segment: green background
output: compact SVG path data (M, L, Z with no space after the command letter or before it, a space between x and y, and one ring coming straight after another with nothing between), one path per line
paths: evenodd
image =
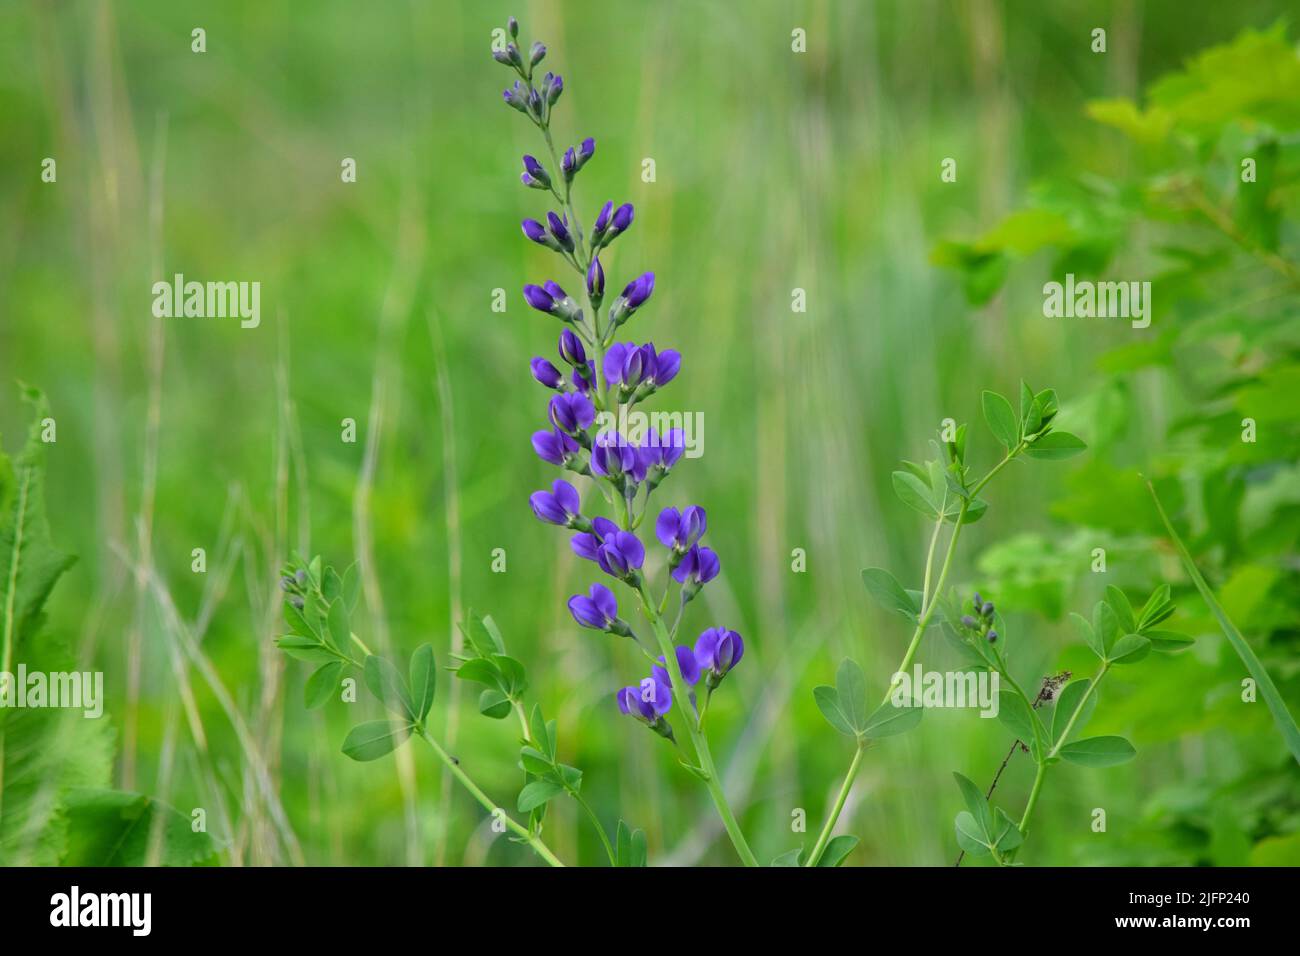
M810 691L851 654L881 694L910 632L868 599L859 570L881 565L917 588L928 528L894 498L889 477L899 458L919 459L942 418L971 422L970 459L982 470L1001 453L979 419L980 390L1054 387L1090 453L1068 462L1017 464L989 487L990 514L964 536L952 579L962 594L983 587L1009 619L1008 645L1024 678L1091 667L1063 612L1088 610L1108 583L1138 598L1168 580L1181 606L1172 626L1199 639L1195 648L1110 675L1091 730L1128 735L1140 754L1117 769L1060 768L1051 775L1021 860L1033 864L1300 862L1300 777L1263 705L1240 702L1243 668L1186 582L1136 474L1154 474L1193 536L1197 558L1295 709L1300 704L1297 432L1296 292L1246 245L1219 237L1205 220L1151 211L1135 185L1171 171L1204 177L1236 214L1233 145L1272 135L1280 145L1258 250L1294 257L1298 120L1281 107L1262 119L1253 96L1285 100L1290 80L1243 62L1206 116L1179 114L1192 141L1163 156L1085 115L1091 99L1133 97L1204 49L1276 22L1279 3L626 2L516 3L13 3L0 10L0 428L11 451L27 421L12 380L45 389L59 430L46 455L53 540L81 558L52 594L48 632L79 646L104 673L117 749L114 782L188 810L204 806L223 863L530 864L532 854L492 834L480 809L421 752L361 765L338 749L371 702L303 711L305 667L280 655L276 568L293 549L371 570L356 632L403 655L428 639L444 664L466 608L493 615L560 733L561 759L584 769L584 791L610 830L620 816L647 831L652 862L727 864L735 859L704 792L659 739L616 712L613 690L640 677L643 662L628 644L574 626L563 601L597 579L556 530L533 519L526 497L555 476L529 449L547 395L528 375L528 358L553 355L559 324L525 307L521 284L570 277L517 227L547 207L518 182L519 155L541 149L535 130L499 100L510 73L489 59L490 32L514 12L566 81L554 124L562 144L594 135L598 151L575 187L587 223L607 198L636 204L636 224L603 258L612 287L654 270L656 295L625 331L684 353L682 373L651 407L703 414L704 457L682 462L655 503L704 505L724 572L687 611L685 635L722 623L744 634L747 655L709 707L714 751L760 860L796 847L791 812L802 807L814 834L853 749L818 714ZM955 858L953 770L986 782L1010 745L1006 730L967 711L932 711L917 731L873 748L840 825L863 839L849 863L938 865ZM433 722L470 773L507 807L520 784L514 723L488 721L444 674ZM1064 261L1082 275L1156 281L1154 324L1042 317L1042 287ZM260 280L262 321L151 318L151 284L179 272L194 280ZM602 851L571 802L554 803L545 838L565 860L599 864ZM172 668L178 636L171 601L252 735L243 741L201 668ZM1036 202L1068 211L1069 237L1019 224L988 237L1007 214ZM1033 769L1022 757L998 788L1009 808L1022 807ZM944 241L985 237L965 271L942 268ZM271 766L274 800L250 783L250 746ZM953 663L936 632L920 656L933 669ZM293 852L270 822L278 800L301 848ZM152 564L166 593L140 585L134 569ZM1241 415L1259 420L1258 443L1240 443ZM1108 573L1089 573L1094 547L1107 548ZM1107 53L1090 51L1092 28L1108 29ZM339 181L342 158L357 159L357 183ZM57 158L58 183L39 180L45 156ZM207 53L190 52L192 28L207 29ZM957 159L957 182L940 182L943 158ZM190 571L195 547L207 549L207 574ZM340 440L342 419L357 420L356 444ZM807 31L807 53L791 52L792 29ZM1107 811L1107 833L1090 830L1096 807ZM793 549L806 551L807 572L791 572Z

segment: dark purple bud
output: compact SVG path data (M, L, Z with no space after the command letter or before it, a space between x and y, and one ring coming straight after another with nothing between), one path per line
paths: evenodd
M612 219L613 230L615 235L619 234L627 230L633 222L634 216L634 208L632 204L626 203L619 207L614 213Z
M544 102L540 93L536 90L532 90L528 95L528 107L529 111L534 117L540 121L542 117L544 109Z
M988 618L992 616L995 609L994 604L990 602L985 602L981 609L981 613L984 617Z
M983 603L981 596L978 592L975 592L973 596L973 606L976 611L979 611Z
M578 151L580 163L580 167L594 155L595 149L595 139L590 137L583 140L579 147Z
M575 392L553 395L548 405L548 414L551 421L558 429L571 435L575 434L590 427L594 420L595 412L593 404L585 395Z
M655 273L645 273L627 286L622 294L627 300L627 305L629 313L640 307L646 301L650 298L653 292L655 281Z
M548 105L553 106L559 99L563 91L563 80L561 75L555 75L553 80L550 86L547 98Z
M998 638L998 633L994 630L989 630L987 634L987 638L990 643L995 643Z
M676 646L675 651L675 656L683 678L687 685L693 686L698 682L701 675L701 669L696 653L688 646ZM665 658L660 655L658 665L652 666L652 676L655 681L666 686L671 686L671 678L666 666Z
M559 245L567 251L573 252L574 247L574 240L567 226L567 221L554 212L548 212L547 219L551 234Z
M538 382L551 389L559 389L563 383L563 377L553 364L541 357L534 357L529 364L533 376Z
M565 177L566 181L571 180L576 172L578 164L576 151L573 147L569 147L563 155L561 164Z
M556 308L555 298L544 289L538 286L529 284L524 286L523 293L528 304L536 310L549 314L554 313Z
M580 514L580 499L576 490L570 483L558 478L553 484L552 492L538 491L531 495L529 501L534 513L540 520L562 526L569 526Z
M556 300L563 300L569 298L565 290L552 280L547 280L543 285L546 292Z
M508 52L504 50L492 51L493 58L498 62L504 65L512 65L512 61Z
M609 226L613 207L613 201L607 201L601 209L595 221L593 228L592 237L594 242L598 242L603 237Z
M513 43L507 44L507 53L509 61L512 65L522 66L523 62L522 55L517 45Z
M519 25L517 19L513 16L509 16L507 24L508 30L512 38L517 38L519 30Z
M522 221L522 230L525 236L530 240L543 245L548 245L548 237L544 226L539 222L533 219L529 218Z
M605 277L603 269L598 257L593 257L589 266L586 277L588 293L594 300L598 301L604 295Z
M584 627L600 630L608 630L618 619L618 608L616 598L607 587L599 583L594 583L589 590L589 596L575 595L569 599L568 606L577 623Z
M968 629L977 629L979 625L977 621L972 617L968 615L964 615L960 620L961 624Z
M579 446L571 437L556 429L555 430L534 432L531 438L533 448L540 458L554 465L564 465L567 457L578 452Z
M547 49L541 42L534 42L530 51L530 59L531 65L535 66L541 62L546 55Z
M584 347L579 336L570 329L566 328L561 333L558 346L560 356L570 365L576 367L584 367L588 363Z
M513 88L504 90L503 95L504 101L513 108L521 112L527 112L527 95L520 83L517 80Z
M537 188L549 188L551 181L549 174L538 160L534 157L526 154L523 158L524 173L538 184Z

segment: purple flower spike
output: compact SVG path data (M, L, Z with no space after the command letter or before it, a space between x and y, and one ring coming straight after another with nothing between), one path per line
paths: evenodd
M586 353L580 338L570 329L565 328L562 332L559 341L559 355L569 364L577 368L586 366L587 362Z
M688 646L676 646L675 655L684 680L688 685L693 686L698 682L701 675L701 666L697 658L697 654ZM665 685L671 686L670 676L666 668L665 657L659 656L659 665L652 667L652 675L655 680Z
M600 630L611 630L618 620L618 605L614 595L604 584L594 583L589 590L589 596L575 595L568 601L568 606L577 623L584 627Z
M530 284L524 286L523 293L528 305L537 310L552 315L556 309L555 298L544 289L538 286Z
M679 513L676 508L666 508L660 514L656 524L656 536L663 545L680 553L685 553L694 547L703 535L707 527L707 518L705 510L698 506L690 506Z
M547 431L537 431L531 437L533 448L541 459L555 465L565 465L569 456L576 455L580 446L569 436L557 429Z
M695 657L710 689L715 688L722 679L743 658L744 642L737 632L720 627L715 627L702 632L695 645Z
M590 427L594 421L595 411L593 404L584 394L574 392L554 395L548 404L548 415L553 425L563 432L574 435Z
M580 499L577 491L572 485L560 478L553 482L553 492L539 491L530 496L529 502L536 516L544 522L566 527L571 526L580 518Z
M558 389L563 386L563 378L560 373L551 362L541 357L535 357L530 361L530 366L533 377L547 388Z
M636 536L631 532L619 530L605 537L597 553L597 562L604 571L614 577L630 581L635 578L635 572L643 566L645 554L644 547Z

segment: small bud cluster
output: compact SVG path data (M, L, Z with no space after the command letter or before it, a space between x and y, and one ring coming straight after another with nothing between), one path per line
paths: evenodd
M961 626L968 631L981 637L991 643L996 643L998 639L998 632L993 628L995 612L994 603L985 601L977 591L973 596L972 605L973 614L963 615L960 620Z

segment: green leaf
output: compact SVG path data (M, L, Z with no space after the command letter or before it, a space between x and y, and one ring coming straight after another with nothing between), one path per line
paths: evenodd
M967 809L978 825L982 833L991 833L993 819L991 810L984 794L974 782L960 773L954 772L953 775L956 781Z
M361 579L359 565L355 562L345 570L342 581L341 594L345 607L351 615L355 612L361 588Z
M411 698L418 721L423 721L427 716L434 702L436 687L436 669L433 649L431 644L427 642L422 644L413 652L409 666L409 676L411 692Z
M1153 650L1160 652L1174 652L1192 645L1195 641L1192 637L1176 632L1165 630L1150 630L1145 632L1143 636L1150 642Z
M858 732L865 737L875 739L897 735L912 729L921 721L924 711L919 701L912 700L905 704L895 705L892 699L876 709L866 720Z
M1086 450L1086 444L1076 436L1067 432L1059 431L1052 431L1039 437L1026 446L1026 453L1032 458L1043 460L1060 460L1072 457Z
M987 856L990 852L990 840L976 819L969 811L961 811L955 816L955 831L957 841L962 850L973 857Z
M540 777L553 776L555 772L554 763L549 756L531 746L524 746L520 752L520 758L523 768L527 773Z
M535 704L530 715L529 726L533 744L538 748L549 758L553 759L555 755L556 742L552 736L552 731L545 720L540 704Z
M1000 806L996 811L995 819L990 833L996 834L995 846L999 854L1004 854L1019 847L1023 842L1023 835L1016 824Z
M803 853L803 848L798 848L786 852L773 859L770 866L775 867L796 867L800 866Z
M1087 694L1088 698L1082 707L1070 730L1071 736L1077 735L1087 723L1096 705L1098 695L1094 688L1090 694L1091 680L1081 679L1069 683L1058 696L1053 714L1052 729L1052 741L1054 745L1060 743L1066 725Z
M488 688L481 693L478 704L480 713L492 719L502 719L509 715L512 709L512 704L509 698L496 689Z
M1035 727L1037 720L1032 711L1030 706L1020 694L1014 690L1004 689L999 692L998 720L1014 734L1017 739L1026 744L1035 739Z
M895 493L904 504L929 517L934 518L940 514L938 504L933 498L931 490L920 478L907 471L893 471L892 482Z
M1104 767L1123 763L1133 758L1137 752L1125 738L1117 736L1101 736L1074 741L1064 746L1058 752L1062 758L1076 764L1092 767Z
M316 639L294 635L284 635L276 639L276 646L292 657L306 662L319 664L338 660L337 653Z
M889 571L881 568L866 568L861 572L864 585L873 599L885 609L901 614L909 620L915 622L919 613L919 608L914 600Z
M372 694L391 712L409 718L411 722L417 722L419 718L417 711L403 677L387 659L374 655L368 655L365 660L363 668L363 675L366 685Z
M484 620L471 610L465 621L461 622L459 626L468 643L478 656L486 658L498 653L503 653L503 648L499 647L484 623Z
M1136 632L1138 627L1131 604L1123 591L1112 585L1108 585L1105 589L1106 600L1116 615L1122 634L1130 634Z
M339 679L344 663L335 659L320 666L309 678L304 686L304 702L307 709L315 709L328 702L339 685Z
M351 632L349 615L342 599L337 597L329 606L327 618L327 624L330 638L335 648L345 656L350 656L351 638Z
M1095 606L1093 620L1093 629L1103 650L1103 656L1108 657L1115 642L1120 635L1119 623L1114 611L1106 602L1102 601Z
M319 637L306 620L302 612L288 601L283 601L283 615L292 633L300 636L318 639Z
M519 697L527 687L527 682L524 668L521 662L504 654L496 654L491 658L502 676L503 684L500 689L509 697Z
M522 813L527 813L565 792L563 787L559 784L549 780L536 780L527 784L520 792L517 802L517 809Z
M825 719L838 731L849 736L856 736L856 731L841 708L837 691L829 686L821 685L814 688L813 694L818 707Z
M839 707L849 725L859 732L864 728L867 717L867 693L865 676L860 666L853 660L845 657L836 670L836 689Z
M1175 607L1170 598L1171 590L1168 584L1162 584L1154 590L1141 611L1138 622L1138 630L1143 631L1154 626L1166 619L1174 613Z
M483 684L490 687L498 689L504 686L505 680L497 666L490 659L481 657L467 660L458 666L455 673L458 678Z
M206 831L195 832L189 816L144 794L101 789L74 789L69 792L64 806L67 846L60 863L66 866L86 867L133 866L188 866L217 863L216 846Z
M1019 426L1015 412L1007 399L995 391L985 390L981 397L984 417L994 437L1009 451L1019 443L1020 435Z
M1102 660L1106 660L1106 650L1096 631L1087 619L1075 612L1070 612L1069 617L1079 634L1091 650Z
M365 722L354 727L348 734L343 744L342 750L345 755L356 761L371 761L387 755L403 743L410 734L411 728L408 723L385 720L378 720Z
M1151 649L1151 642L1144 636L1137 634L1126 634L1117 641L1111 650L1110 659L1113 664L1130 664L1138 662L1147 656Z
M620 820L616 832L616 867L646 867L648 861L646 835L643 830L637 829L633 830L625 821Z
M342 579L333 567L327 567L324 572L321 588L322 595L327 603L331 603L341 595L342 589Z
M831 868L838 867L859 843L859 839L852 835L841 835L833 838L828 842L815 866Z
M1290 752L1296 761L1300 764L1300 729L1267 670L1222 607L1197 567L1181 538L1174 529L1160 502L1152 484L1148 483L1155 505L1186 570L1229 641L1258 687Z

